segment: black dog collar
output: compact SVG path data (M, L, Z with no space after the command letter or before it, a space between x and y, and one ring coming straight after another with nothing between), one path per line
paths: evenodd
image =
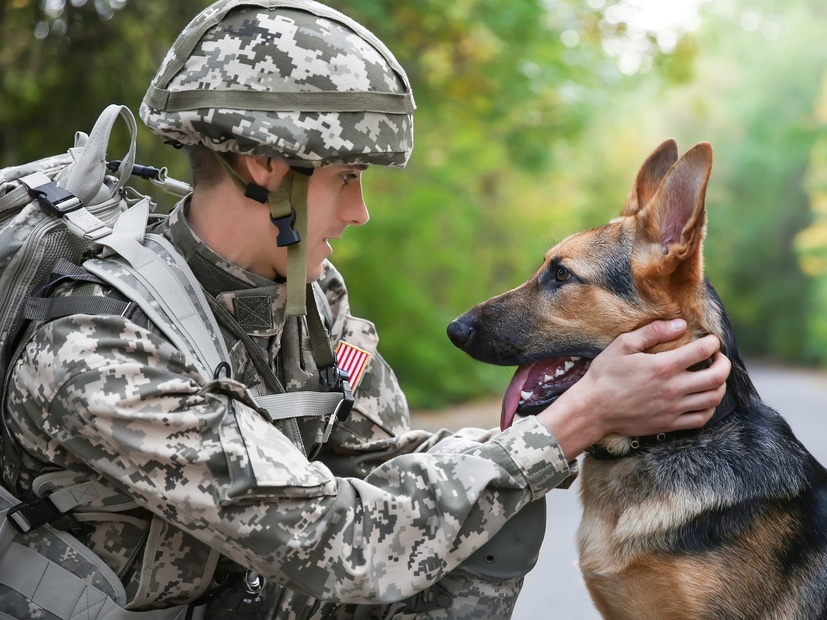
M655 446L669 441L696 436L702 431L718 424L737 408L735 399L728 390L723 399L716 409L712 417L703 428L670 432L654 435L630 438L629 450L621 454L617 454L609 451L600 444L596 444L584 450L594 458L600 460L610 460L628 457L643 453Z

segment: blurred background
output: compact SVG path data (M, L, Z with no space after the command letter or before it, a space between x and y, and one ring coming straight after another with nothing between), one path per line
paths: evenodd
M576 230L604 223L619 212L641 162L665 137L676 137L682 152L703 139L714 146L715 163L708 193L709 231L705 251L707 272L727 306L746 357L803 367L827 366L827 3L819 0L329 0L330 4L364 23L388 44L411 75L416 99L416 147L407 170L372 169L364 180L372 220L366 228L350 229L335 247L333 259L348 281L354 313L375 321L382 339L380 349L396 370L414 409L430 409L501 394L513 370L479 365L449 344L444 331L451 319L485 298L521 283L538 267L547 248ZM182 27L209 2L205 0L0 0L0 168L67 150L76 130L89 131L99 112L110 102L127 104L135 112L160 61ZM188 179L184 157L141 127L138 162L169 169L171 176ZM161 208L170 208L174 199L157 194ZM111 158L119 158L125 148L113 143Z

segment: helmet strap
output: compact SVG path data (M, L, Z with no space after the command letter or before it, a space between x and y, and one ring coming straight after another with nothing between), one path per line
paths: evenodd
M304 243L297 242L287 246L287 289L286 312L287 316L299 316L307 314L306 305L306 291L307 269L306 247ZM289 199L293 221L291 228L300 239L307 237L307 194L310 175L292 170L287 174L292 177L292 189ZM270 202L272 213L274 201L272 195L280 193L281 189L276 192L272 192ZM271 220L282 230L280 226L273 217L271 212Z
M312 169L307 170L291 166L278 189L271 192L264 187L252 182L247 183L221 153L214 152L218 160L233 182L245 197L270 206L270 220L278 228L277 245L281 247L287 247L287 285L286 314L290 316L299 316L306 315L306 288L307 270L305 245L300 241L307 236L307 192Z

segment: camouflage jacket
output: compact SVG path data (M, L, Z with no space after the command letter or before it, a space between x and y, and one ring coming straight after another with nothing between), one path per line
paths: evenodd
M328 303L323 312L334 344L342 339L371 353L350 418L337 424L319 457L309 462L305 449L325 421L305 417L271 422L258 412L248 394L268 391L243 342L222 324L231 359L231 373L204 384L187 354L175 349L150 325L118 316L74 315L38 326L12 372L6 416L9 430L25 458L16 494L25 496L35 475L66 468L119 490L138 505L130 511L76 513L74 530L124 581L132 609L146 609L195 600L210 588L217 563L252 568L300 595L350 603L397 601L434 583L487 541L514 513L570 476L570 470L553 434L531 417L504 431L469 429L432 433L410 430L407 404L395 376L376 349L378 340L373 324L350 315L346 289L338 272L329 263L317 285ZM162 231L182 253L207 292L241 325L286 390L313 390L319 385L304 320L284 316L284 286L229 265L197 239L185 221L186 200L170 215Z

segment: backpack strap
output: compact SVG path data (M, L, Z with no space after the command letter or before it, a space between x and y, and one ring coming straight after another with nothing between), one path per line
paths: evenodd
M61 620L75 620L80 617L98 620L168 620L203 619L204 608L182 605L166 609L141 612L128 611L123 608L126 598L121 582L108 566L73 536L45 525L45 532L50 538L50 545L57 551L56 558L81 557L94 568L96 585L78 576L56 561L40 553L20 539L23 535L13 526L8 514L17 501L4 487L0 488L0 583L4 593L0 598L0 618L12 618L6 606L18 601L23 604L33 603ZM85 496L96 502L100 493L89 494L81 490L95 487L83 483L54 492L62 494L61 505L68 506L64 500L72 494L79 505L87 503L80 498Z
M110 297L74 295L66 297L52 297L48 294L55 286L66 280L81 281L103 284L101 280L82 267L60 257L53 266L47 281L40 286L24 301L23 316L28 320L47 321L75 314L85 314L94 315L107 314L127 316L134 307L134 303Z
M16 592L24 599L49 612L51 616L63 620L75 620L79 618L92 618L96 620L196 620L204 618L205 606L180 605L171 608L145 611L128 611L119 606L106 593L27 546L13 542L0 559L0 584ZM2 603L0 603L0 618L12 618L2 612ZM6 592L4 599L10 596Z
M119 217L112 234L99 240L99 244L110 251L104 258L86 261L83 266L90 272L120 291L138 306L178 349L194 353L206 377L211 378L215 369L229 357L224 340L206 301L200 285L183 258L166 239L158 235L145 233L149 210L149 199L143 199ZM129 283L118 275L127 270L131 277Z

